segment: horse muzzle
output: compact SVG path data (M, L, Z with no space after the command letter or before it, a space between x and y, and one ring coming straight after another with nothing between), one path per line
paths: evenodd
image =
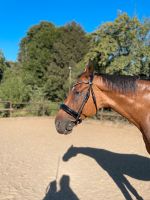
M71 133L73 128L75 125L75 123L69 120L61 120L56 118L55 123L56 129L58 133L63 134L67 134Z

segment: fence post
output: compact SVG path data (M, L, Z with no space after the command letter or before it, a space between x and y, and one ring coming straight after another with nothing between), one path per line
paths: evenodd
M12 117L12 109L13 111L12 103L13 102L9 101L9 106L10 104L9 109L9 117Z
M42 116L46 115L45 114L44 107L44 100L42 103Z

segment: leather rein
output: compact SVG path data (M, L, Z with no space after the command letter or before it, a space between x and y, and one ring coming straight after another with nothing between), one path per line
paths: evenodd
M85 81L77 82L74 86L74 87L79 84L88 84L89 86L86 94L85 95L81 105L77 113L76 111L72 109L68 106L66 104L62 104L60 105L60 109L61 109L70 115L76 120L72 122L76 124L76 125L81 123L82 122L82 118L81 117L82 111L84 107L90 96L90 94L92 94L92 98L96 109L96 114L98 109L97 107L96 98L92 87L93 83L93 76L94 78L93 74L92 77L91 75L89 81Z

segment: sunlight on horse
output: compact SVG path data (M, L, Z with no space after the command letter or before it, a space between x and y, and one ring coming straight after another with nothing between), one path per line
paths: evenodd
M78 78L77 83L73 87L68 96L64 104L62 104L58 113L55 120L55 123L57 131L62 134L67 134L71 132L74 126L80 123L87 117L95 115L98 109L102 108L107 107L111 108L123 116L135 125L142 133L143 137L147 150L150 154L150 80L142 80L136 77L130 76L109 75L105 75L94 73L94 67L92 62L90 61L85 70Z

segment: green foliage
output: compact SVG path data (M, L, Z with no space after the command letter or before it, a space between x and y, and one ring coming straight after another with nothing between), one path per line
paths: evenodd
M146 43L147 37L149 33L149 25L148 21L142 25L136 17L131 18L125 13L119 16L114 22L110 22L103 25L96 32L92 34L91 47L88 53L85 58L86 62L90 58L94 60L98 72L103 73L108 73L112 74L114 73L128 75L138 75L142 74L150 77L150 45Z
M3 74L6 68L7 68L7 64L6 63L5 58L2 52L0 50L0 82L2 80L3 76Z
M19 60L23 70L28 74L29 73L31 77L31 80L28 80L32 86L32 88L42 88L44 97L48 99L58 101L64 98L64 96L69 87L65 87L68 85L69 67L75 68L76 64L80 61L87 52L88 48L88 43L89 41L85 33L79 25L74 22L70 23L63 27L57 28L52 24L48 22L41 22L40 24L32 27L28 32L26 37L22 39L20 46Z
M43 94L43 90L38 88L34 92L31 96L30 103L26 108L30 114L31 113L33 115L39 116L46 115L53 115L53 113L55 113L58 109L58 104L50 101L48 101L45 99Z
M5 101L8 100L15 102L21 102L28 101L30 97L31 89L29 86L27 86L24 84L22 76L17 72L15 70L7 69L4 74L4 77L1 83L0 90L0 99L5 100Z
M55 115L58 110L58 103L56 103L48 101L40 101L42 102L38 102L34 103L34 102L26 106L26 110L30 115L41 116L50 116Z

